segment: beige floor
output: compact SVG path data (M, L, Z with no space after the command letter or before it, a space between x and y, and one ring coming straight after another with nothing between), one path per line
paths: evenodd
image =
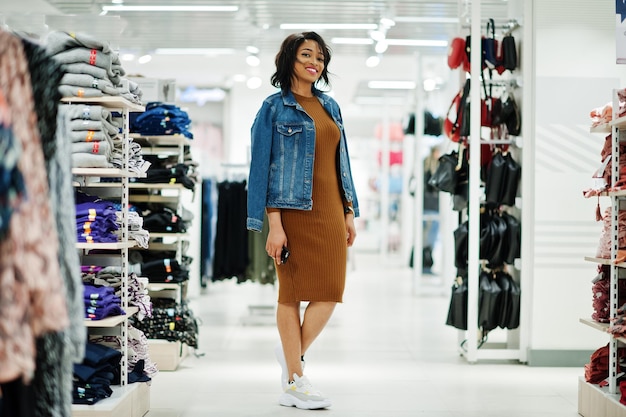
M536 368L515 363L469 364L457 352L457 331L444 324L448 306L448 282L431 276L423 278L420 287L424 289L421 295L414 294L410 270L393 257L383 260L372 254L356 254L349 274L344 303L339 305L329 325L307 354L306 372L315 386L334 400L329 410L306 411L278 406L277 399L280 393L280 369L272 353L278 339L271 314L263 315L260 309L250 314L249 305L272 305L275 299L274 288L252 283L240 284L230 281L210 284L205 293L192 299L192 308L201 321L199 356L188 356L175 372L160 372L153 380L151 391L151 409L147 417L247 417L321 415L348 417L577 417L577 381L583 370L576 368Z

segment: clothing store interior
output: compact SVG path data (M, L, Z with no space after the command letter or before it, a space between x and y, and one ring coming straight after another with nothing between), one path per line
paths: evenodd
M626 357L626 218L620 134L626 127L626 11L622 2L573 0L184 0L2 0L0 6L0 341L0 417L207 417L300 416L307 409L338 417L626 417L626 381L621 366ZM312 84L342 110L334 119L346 143L356 199L343 197L346 227L353 218L357 238L347 249L344 295L296 368L289 362L278 309L280 263L268 254L268 218L261 232L246 228L249 175L253 159L251 129L264 100L282 90L271 82L281 44L289 35L313 31L322 37L333 55L326 63L330 84ZM320 303L303 296L299 306L303 318ZM297 265L299 254L293 250L284 266ZM289 394L303 402L284 403Z

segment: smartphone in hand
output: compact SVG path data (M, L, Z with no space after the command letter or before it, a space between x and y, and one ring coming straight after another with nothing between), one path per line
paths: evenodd
M290 251L285 247L282 248L281 257L281 264L282 264L286 263L290 255Z

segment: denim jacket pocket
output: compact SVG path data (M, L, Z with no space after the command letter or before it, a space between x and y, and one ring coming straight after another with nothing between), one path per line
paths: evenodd
M301 134L303 130L303 126L301 123L295 124L288 124L282 123L284 124L277 124L277 130L280 135L288 137Z

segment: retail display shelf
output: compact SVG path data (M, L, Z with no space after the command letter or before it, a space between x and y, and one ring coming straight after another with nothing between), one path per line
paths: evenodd
M189 140L186 136L178 134L172 135L144 135L133 133L129 136L139 143L145 143L149 146L168 146L179 145L188 143Z
M183 360L188 354L189 348L181 342L177 341L170 342L170 341L158 339L149 339L148 342L149 354L152 361L156 363L157 368L161 371L175 371Z
M118 168L72 168L72 174L76 176L103 177L110 177L114 178L119 177L141 177L140 173L126 171L122 169Z
M611 133L611 125L608 123L604 123L597 126L593 126L590 128L590 132L593 133L607 133L605 134Z
M189 237L188 233L164 233L150 232L150 238L174 238Z
M86 250L117 250L127 248L132 248L138 243L134 240L130 240L126 242L102 243L90 243L80 242L76 243L76 248Z
M590 318L580 318L579 321L584 324L595 329L599 330L603 332L607 332L609 325L608 323L601 323L594 320Z
M153 242L149 242L149 249L151 250L164 251L175 251L179 248L177 243L171 243ZM143 248L140 249L144 250Z
M591 262L603 265L613 265L613 263L611 259L595 257L584 257L585 262L586 261ZM619 263L615 263L615 265L622 268L626 268L626 262L623 262Z
M131 194L129 197L130 201L135 202L159 203L168 203L173 204L178 202L179 196L168 196L152 194L153 195L143 195Z
M123 323L125 319L137 313L139 309L136 307L128 307L126 310L126 315L122 315L107 317L103 319L99 320L91 320L85 319L85 327L102 328L106 328L115 327Z
M135 417L142 417L148 413L150 404L150 386L146 383L135 383L122 386L112 386L113 393L110 397L101 400L95 404L91 405L80 405L76 404L72 405L72 417L118 417L122 416Z
M580 377L578 389L578 413L584 417L626 417L626 407L619 402L620 394L609 394L607 387L601 387L596 384L592 384L585 381L584 377Z
M612 196L619 198L621 198L626 197L626 189L619 189L621 190L609 191L607 194L607 195Z
M613 127L617 127L620 129L625 129L626 127L626 116L622 116L620 117L615 119L610 122L610 126Z
M158 292L156 291L173 290L177 290L181 287L181 283L149 283L148 286L148 290Z
M141 112L145 111L145 106L134 103L120 96L104 96L102 97L65 97L60 100L64 103L71 104L91 104L96 103L109 108L123 108L133 112Z
M135 182L129 184L129 188L134 189L177 189L182 190L186 188L181 184L176 183L172 184L166 183L145 183Z

